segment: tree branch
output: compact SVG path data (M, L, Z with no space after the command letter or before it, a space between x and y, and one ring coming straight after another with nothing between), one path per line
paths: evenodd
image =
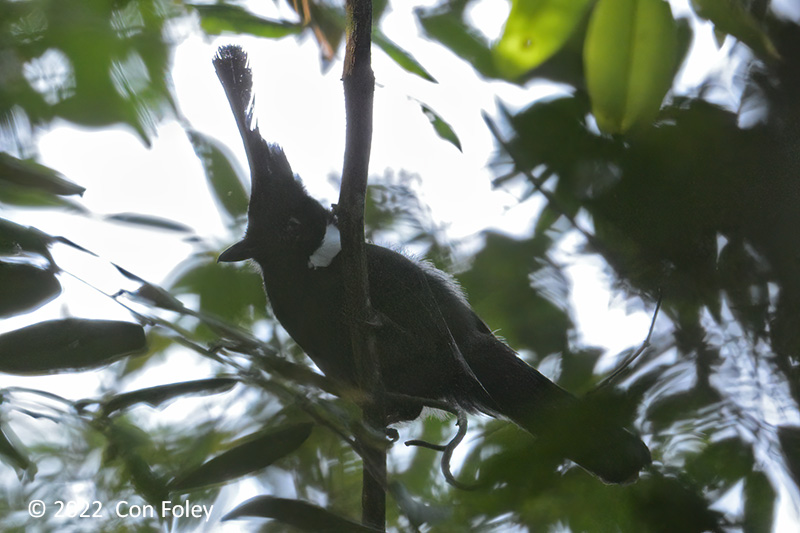
M370 400L364 407L364 420L366 424L383 432L385 427L383 391L373 326L378 322L370 304L364 228L364 211L372 133L372 116L374 85L374 77L371 67L372 0L347 0L347 42L343 73L346 114L346 144L339 201L336 210L341 238L345 296L359 386L366 392ZM386 453L382 450L365 444L363 460L371 466L363 469L362 504L362 520L364 524L384 530L385 523Z

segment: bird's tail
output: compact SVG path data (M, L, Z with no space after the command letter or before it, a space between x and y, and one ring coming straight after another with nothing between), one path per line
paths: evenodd
M541 440L545 448L571 460L607 483L627 483L635 480L642 469L651 463L650 451L641 440L609 419L608 415L585 400L579 400L518 358L514 351L494 338L491 345L476 353L489 354L468 362L489 398L487 405L479 407L487 412L501 414Z

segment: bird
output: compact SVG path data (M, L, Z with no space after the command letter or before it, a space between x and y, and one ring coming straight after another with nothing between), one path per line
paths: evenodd
M381 382L389 398L385 407L387 424L416 419L428 401L446 405L461 412L477 412L508 419L538 438L554 443L562 457L571 460L606 483L627 483L636 480L641 470L651 463L650 451L638 436L583 409L579 400L522 360L513 349L496 336L472 308L454 278L426 262L414 260L398 252L373 244L366 245L369 296L378 318L375 335ZM310 196L279 145L265 141L253 117L252 75L245 50L237 45L221 46L212 62L225 91L245 147L252 182L245 237L219 254L218 262L252 261L260 268L265 291L275 317L292 338L327 377L352 386L358 386L344 293L341 242L335 213Z

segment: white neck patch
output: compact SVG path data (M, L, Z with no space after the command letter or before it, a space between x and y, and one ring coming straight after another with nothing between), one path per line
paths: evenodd
M334 224L328 224L321 244L317 250L309 257L308 268L320 268L329 266L333 260L341 250L341 243L339 229Z

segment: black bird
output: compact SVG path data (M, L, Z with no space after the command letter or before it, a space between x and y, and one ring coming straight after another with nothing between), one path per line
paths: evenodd
M370 299L381 320L375 336L385 390L410 397L443 401L456 408L509 418L524 429L555 446L558 452L609 483L631 482L650 461L650 452L641 440L620 427L589 414L574 397L518 358L512 349L496 337L471 308L457 284L449 276L435 268L379 246L366 245ZM228 262L252 259L260 266L268 299L279 322L327 376L355 386L356 373L345 312L339 237L335 216L307 193L278 145L266 143L253 123L251 74L245 52L235 45L221 48L214 60L216 72L223 85L245 145L251 173L252 187L245 238L220 254L219 261ZM417 418L421 412L422 401L388 401L386 423Z

